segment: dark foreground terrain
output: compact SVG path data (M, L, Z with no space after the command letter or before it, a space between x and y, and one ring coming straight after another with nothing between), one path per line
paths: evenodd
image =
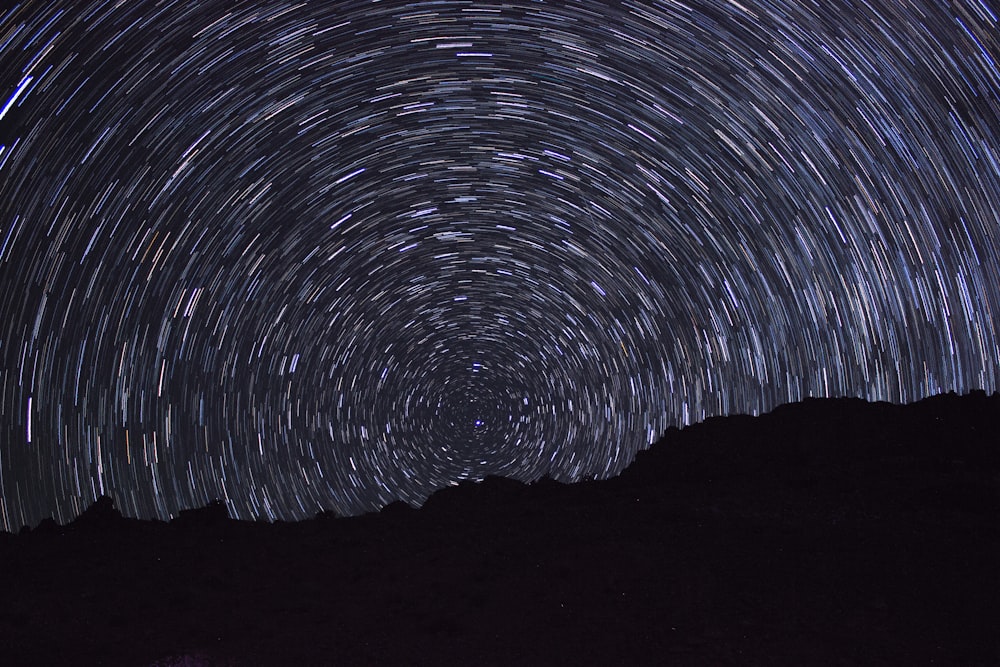
M761 418L727 417L670 433L615 480L564 485L548 481L530 485L495 478L438 492L419 511L397 504L378 514L344 520L325 516L302 523L261 524L228 520L222 505L191 511L169 524L123 519L105 498L67 527L48 522L19 535L0 534L0 665L872 665L998 665L1000 657L1000 396L973 395L946 395L904 406L835 399L784 406Z

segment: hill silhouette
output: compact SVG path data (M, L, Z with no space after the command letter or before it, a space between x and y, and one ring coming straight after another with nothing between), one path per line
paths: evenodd
M342 519L326 512L301 523L257 523L230 519L222 502L185 512L172 522L125 519L105 497L64 527L51 520L18 535L0 534L0 653L4 664L146 665L490 665L999 664L1000 644L1000 396L974 392L966 396L942 395L903 406L848 399L814 399L777 408L767 415L717 418L667 434L615 479L564 485L547 479L532 485L495 477L438 491L418 510L398 502L375 514Z

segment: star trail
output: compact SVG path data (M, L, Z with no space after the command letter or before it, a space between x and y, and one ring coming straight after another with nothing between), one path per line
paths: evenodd
M529 482L545 475L566 481L615 475L665 431L716 415L759 412L809 396L853 396L899 403L946 391L997 390L1000 361L1000 44L997 8L973 0L568 2L218 2L25 2L0 16L0 517L7 531L49 516L68 521L101 494L112 495L125 515L166 518L219 497L238 518L300 519L325 509L351 515L400 499L417 505L437 488L495 473Z

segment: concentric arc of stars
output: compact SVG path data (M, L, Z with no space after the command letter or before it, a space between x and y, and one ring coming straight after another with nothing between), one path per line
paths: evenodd
M974 0L948 2L650 1L226 2L24 1L0 15L0 527L10 531L48 516L67 522L101 494L112 495L125 515L167 518L220 497L237 518L300 519L324 510L356 515L400 499L417 506L435 489L494 473L528 481L547 475L564 481L616 475L667 429L722 414L757 413L809 396L850 396L904 403L941 392L998 389L1000 295L1000 49L997 7Z

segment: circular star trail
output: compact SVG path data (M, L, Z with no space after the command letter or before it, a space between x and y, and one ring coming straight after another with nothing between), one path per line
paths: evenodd
M985 2L591 2L66 2L24 2L0 16L0 511L6 530L50 516L68 521L101 493L112 495L126 515L167 517L219 497L238 518L301 519L324 509L350 514L373 510L398 498L417 505L436 488L490 474L567 480L614 475L668 428L721 414L759 412L803 397L845 395L903 403L946 390L997 389L1000 299L1000 80L997 8Z

